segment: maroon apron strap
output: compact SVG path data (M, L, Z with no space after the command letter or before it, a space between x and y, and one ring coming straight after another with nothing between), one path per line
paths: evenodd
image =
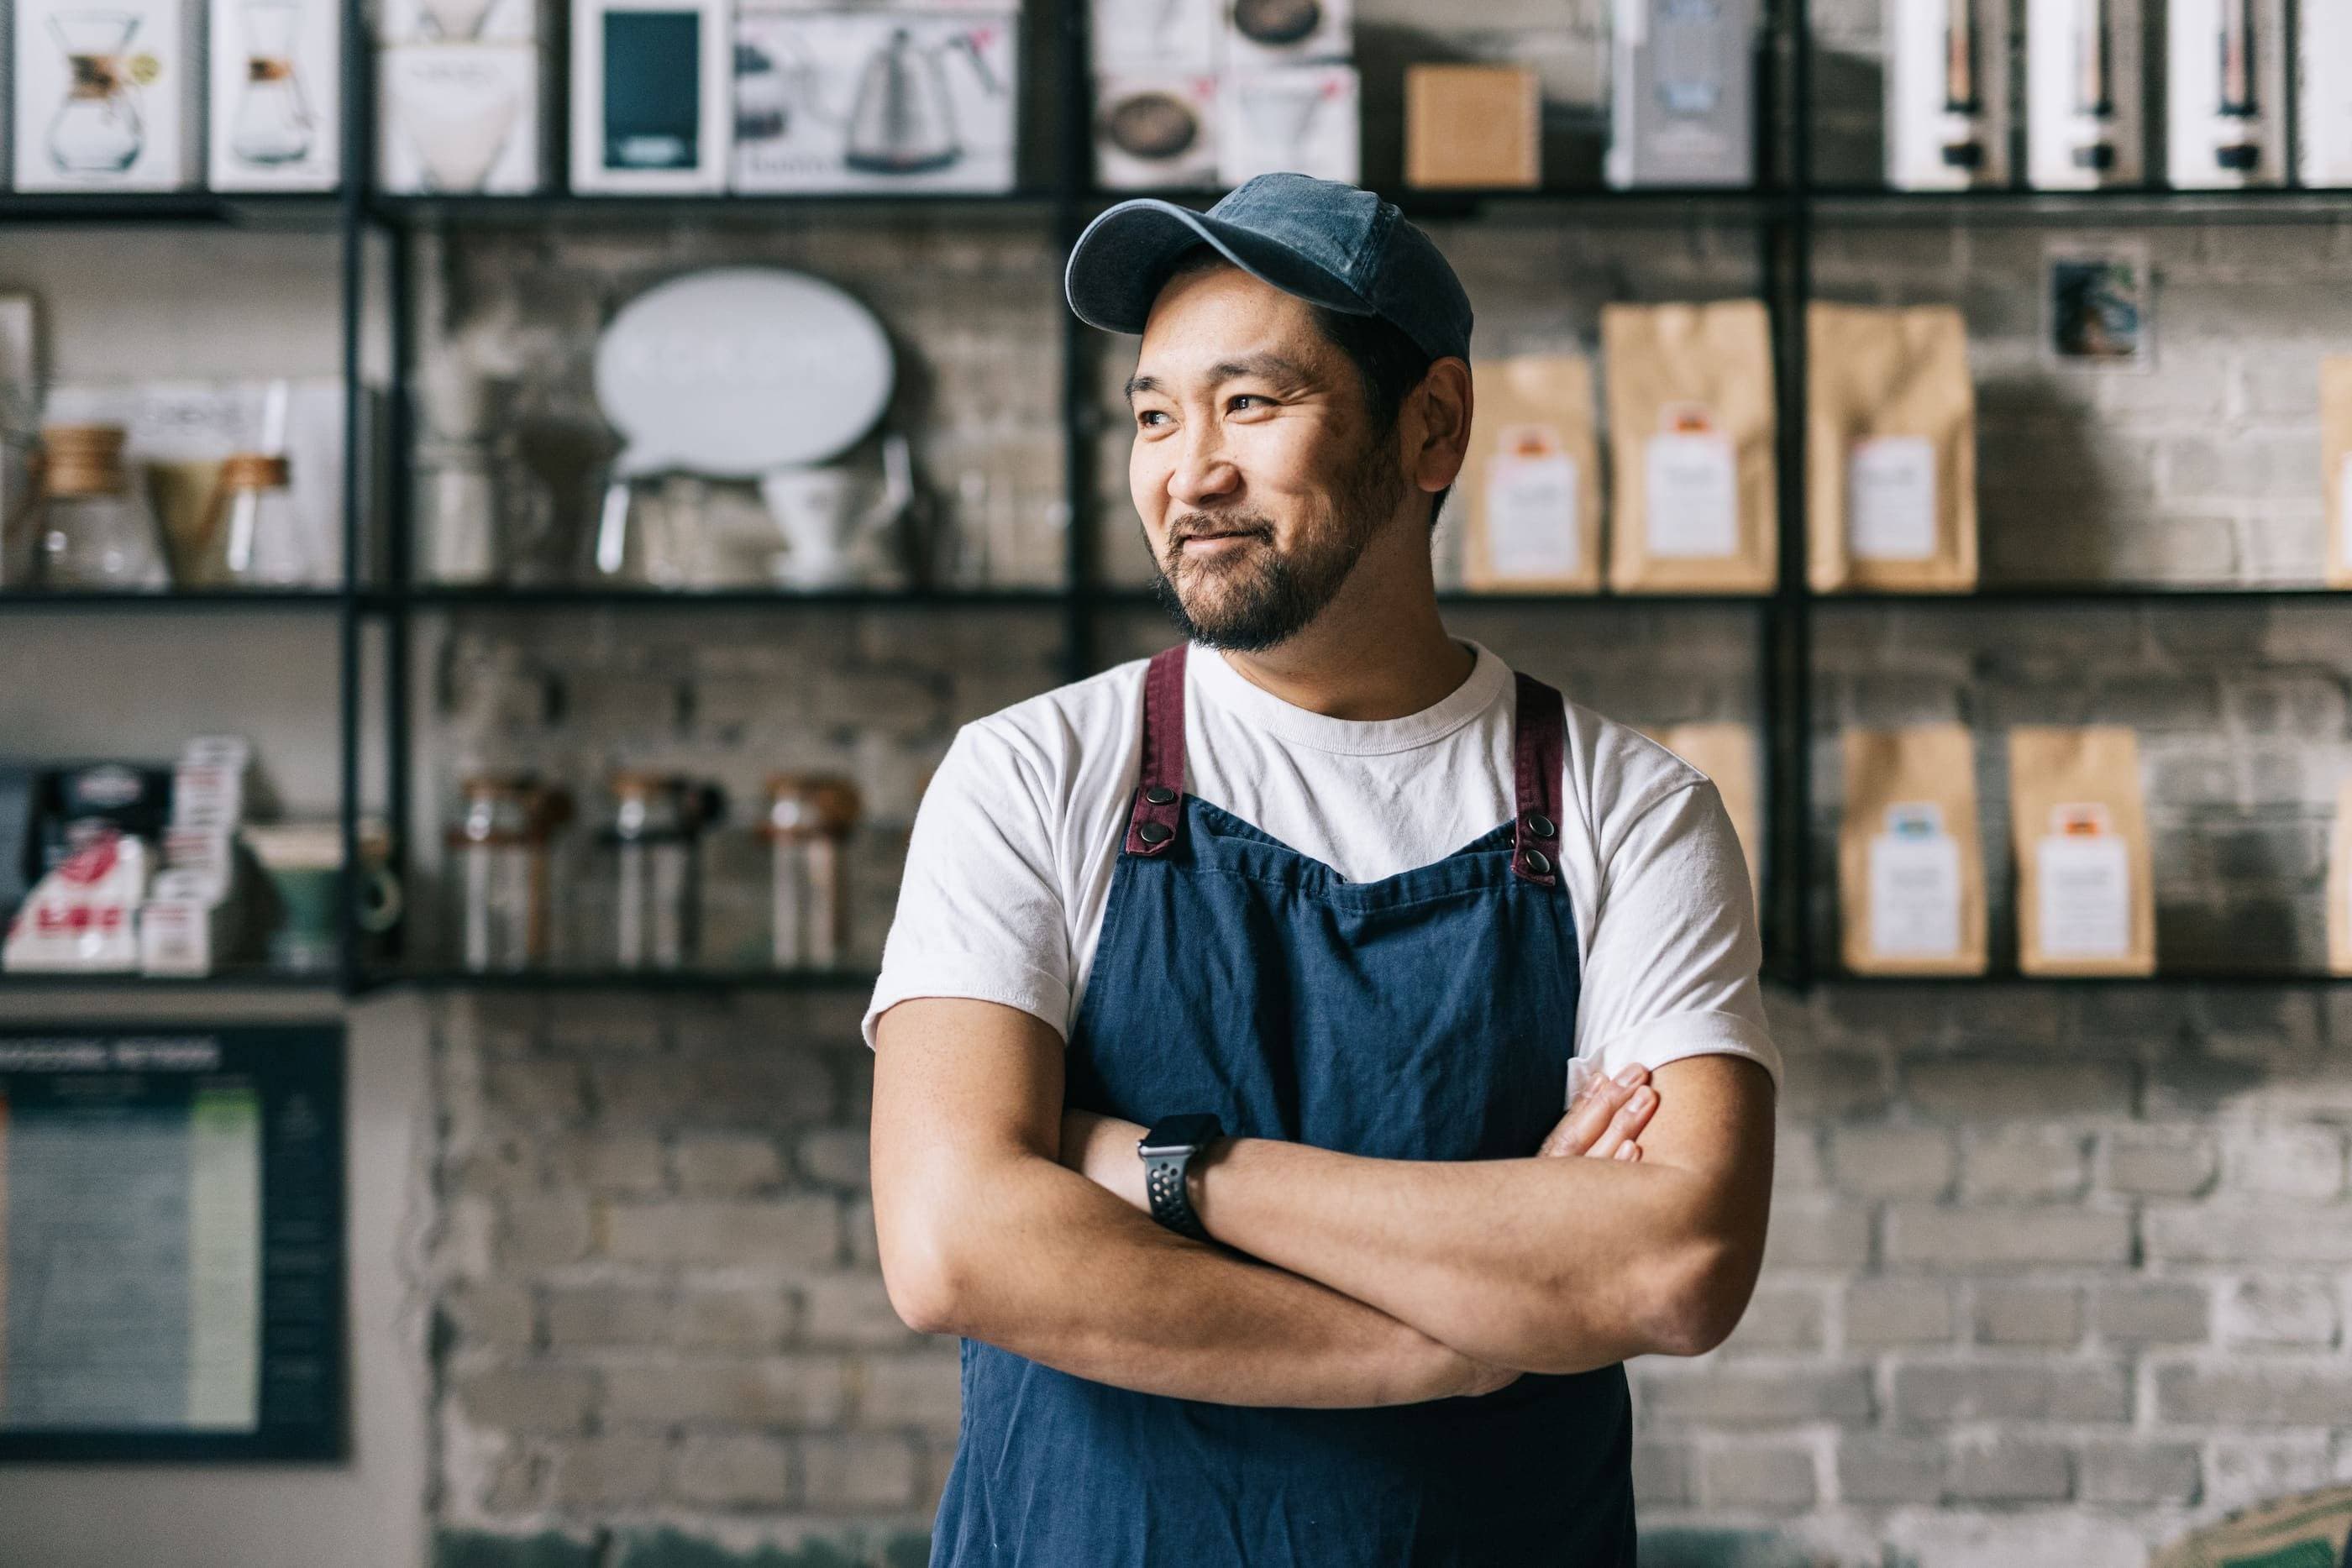
M1188 643L1179 643L1155 655L1149 664L1144 689L1141 769L1124 845L1127 853L1160 855L1175 841L1182 813L1185 734L1184 676Z
M1538 885L1550 886L1557 883L1559 831L1558 794L1564 767L1565 723L1564 701L1559 691L1523 673L1516 673L1517 693L1514 747L1516 792L1513 868L1515 874Z

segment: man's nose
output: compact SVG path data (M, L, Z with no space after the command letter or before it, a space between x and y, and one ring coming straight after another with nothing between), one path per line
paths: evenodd
M1184 438L1184 446L1169 481L1169 495L1177 502L1197 507L1226 499L1239 487L1240 473L1225 450L1220 433L1212 425L1204 427L1196 423Z

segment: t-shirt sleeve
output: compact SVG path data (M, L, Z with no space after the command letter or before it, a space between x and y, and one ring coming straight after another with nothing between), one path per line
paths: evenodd
M1714 783L1703 777L1670 787L1633 813L1612 842L1605 841L1579 1002L1578 1055L1595 1070L1612 1074L1633 1061L1653 1067L1698 1054L1732 1054L1756 1059L1780 1084L1782 1061L1767 1029L1759 975L1762 956L1751 884L1738 837Z
M937 767L918 807L893 921L886 938L879 978L860 1027L866 1046L875 1047L878 1015L898 1001L916 997L963 997L996 1002L1031 1012L1066 1036L1071 997L1072 956L1047 803L1053 799L1036 758L982 722L964 725Z

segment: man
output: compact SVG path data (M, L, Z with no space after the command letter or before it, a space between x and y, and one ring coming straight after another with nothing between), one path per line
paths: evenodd
M1473 413L1467 297L1427 236L1368 192L1283 173L1249 182L1202 214L1147 199L1111 207L1081 235L1065 278L1071 308L1096 326L1138 333L1129 486L1181 644L1004 709L960 730L925 794L866 1033L876 1052L872 1173L883 1271L894 1307L919 1330L961 1335L962 1430L934 1533L931 1563L1087 1568L1351 1568L1633 1563L1627 1357L1701 1353L1726 1338L1751 1292L1764 1237L1778 1059L1761 1018L1750 886L1713 784L1667 752L1444 631L1429 558L1436 507L1460 470ZM1606 1076L1561 1118L1571 1060Z

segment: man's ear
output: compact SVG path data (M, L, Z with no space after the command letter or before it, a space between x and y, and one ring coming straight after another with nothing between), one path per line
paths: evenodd
M1408 455L1415 485L1423 491L1433 493L1454 484L1465 461L1474 406L1472 377L1468 363L1458 356L1445 356L1433 361L1410 399L1417 427L1412 434L1418 436Z

